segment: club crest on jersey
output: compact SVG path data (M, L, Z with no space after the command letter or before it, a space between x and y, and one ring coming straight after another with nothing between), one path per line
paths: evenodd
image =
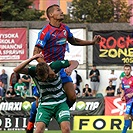
M129 84L132 84L132 81L129 81Z
M65 37L66 35L66 30L63 30L64 34Z

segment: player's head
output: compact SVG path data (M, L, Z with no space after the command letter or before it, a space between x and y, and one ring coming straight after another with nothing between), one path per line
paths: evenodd
M131 71L132 69L130 64L125 64L124 67L125 76L130 76L131 75Z
M59 5L54 4L54 5L49 6L46 11L47 16L49 19L53 18L53 19L62 21L64 18L63 12L62 11L59 6Z
M48 63L42 62L41 62L37 64L36 69L36 74L39 80L44 81L48 78L49 72L49 68L47 64Z

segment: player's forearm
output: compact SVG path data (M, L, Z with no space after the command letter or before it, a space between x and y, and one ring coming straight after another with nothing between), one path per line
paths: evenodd
M14 69L13 68L14 72L18 73L28 64L34 59L30 58L26 60L21 63L15 68Z
M72 45L79 46L79 45L83 46L92 45L96 43L93 41L86 40L82 40L77 38L76 37L72 43Z
M40 54L42 51L42 49L37 47L35 47L33 53L33 55ZM36 58L37 62L45 62L43 58L37 58L37 60Z
M76 69L77 68L79 64L78 61L72 60L68 62L70 63L69 69L70 68L72 70Z

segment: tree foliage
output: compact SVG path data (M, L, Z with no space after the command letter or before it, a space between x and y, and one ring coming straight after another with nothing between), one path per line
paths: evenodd
M1 11L0 9L1 19L3 21L28 21L39 20L43 20L47 19L42 17L44 15L44 11L40 11L35 9L28 8L31 6L32 6L34 0L0 0L0 5Z
M128 6L126 2L123 2L119 0L116 0L114 3L114 0L73 0L72 5L72 10L71 15L67 15L67 21L70 20L69 22L87 22L98 23L119 22L128 22L130 18L132 15L131 11L133 6L131 5ZM68 17L72 15L74 17L70 18Z

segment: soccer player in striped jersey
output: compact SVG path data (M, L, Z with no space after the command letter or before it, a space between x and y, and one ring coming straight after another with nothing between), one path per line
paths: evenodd
M45 129L48 125L50 121L51 118L54 117L60 125L62 132L63 133L70 133L70 113L69 108L66 102L66 95L63 89L62 83L59 71L60 71L61 68L64 68L64 72L65 70L66 74L71 75L71 72L78 67L78 61L58 60L54 62L53 62L48 66L45 62L41 62L36 65L38 66L27 67L29 68L25 67L32 61L38 58L43 58L43 55L41 54L37 54L32 57L26 60L20 64L15 68L14 67L14 72L24 74L29 74L33 79L39 91L40 96L39 99L39 104L36 117L36 128L35 133L43 133ZM49 66L55 74L52 78L49 74Z
M37 54L41 53L44 54L44 58L38 58L37 61L40 62L44 62L49 63L53 61L60 60L64 60L65 52L68 46L68 42L73 45L82 46L93 45L99 43L101 39L101 36L99 35L95 36L93 40L92 41L86 40L82 40L74 37L70 30L68 26L62 23L62 21L64 18L63 12L62 11L59 6L60 5L53 5L49 6L46 11L47 16L49 20L50 21L48 25L44 26L40 32L39 32L37 41L36 42L33 53L34 55ZM72 79L66 74L65 74L64 70L61 70L60 74L62 79L63 87L66 93L69 100L68 103L69 107L71 107L75 101L76 99L76 95L72 81ZM50 75L53 76L54 74L54 73L49 67Z
M121 83L122 81L122 89L121 100L125 100L126 104L126 110L124 116L124 126L122 132L122 133L126 133L128 128L130 127L131 121L129 118L131 117L132 119L133 113L133 76L131 74L132 69L130 64L125 64L124 67L125 76L122 80Z

